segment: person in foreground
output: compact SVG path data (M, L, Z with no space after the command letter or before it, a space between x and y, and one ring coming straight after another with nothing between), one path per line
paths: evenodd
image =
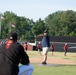
M13 32L11 32L10 34L9 32L8 39L8 40L5 44L1 45L0 52L0 75L32 75L32 73L34 69L34 68L30 63L29 57L26 53L25 51L24 53L24 49L23 46L18 43L17 44L17 40L18 38L17 33ZM19 65L18 67L19 63L23 64L20 66Z
M47 60L47 56L48 52L50 49L50 39L48 33L48 31L45 31L44 34L44 36L42 40L42 47L44 58L43 62L41 63L44 64L48 64L46 62Z

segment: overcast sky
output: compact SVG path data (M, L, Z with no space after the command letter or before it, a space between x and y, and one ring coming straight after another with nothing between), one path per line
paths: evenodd
M45 18L46 17L50 14L60 10L62 11L65 10L63 11L70 10L76 11L76 0L0 0L0 12L3 13L6 11L11 11L16 14L18 15L16 16L25 16L26 18L33 19L35 21L39 19L40 18L44 20Z

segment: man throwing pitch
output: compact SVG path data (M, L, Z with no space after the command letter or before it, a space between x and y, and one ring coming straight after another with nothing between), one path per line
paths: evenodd
M43 62L41 63L44 64L48 64L46 63L47 59L47 54L50 48L50 39L48 33L48 31L45 31L44 34L42 41L42 47L44 58Z

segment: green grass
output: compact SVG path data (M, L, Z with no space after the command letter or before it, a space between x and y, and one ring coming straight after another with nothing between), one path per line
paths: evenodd
M66 57L65 55L64 57L64 52L54 52L54 56L51 55L51 52L48 52L48 57L55 58L59 58L71 60L76 62L76 53L74 53L68 52ZM38 58L43 58L43 55L39 56L38 53L38 51L29 51L27 52L30 58L35 58L33 57Z
M34 69L34 71L32 75L76 75L76 65L67 65L53 66L40 66L33 63ZM68 52L66 57L64 56L64 52L54 52L54 56L51 55L51 52L49 52L48 55L48 57L56 58L60 58L64 59L65 58L76 62L76 53L70 53ZM33 57L37 58L41 58L44 56L40 55L42 56L39 56L37 51L29 51L27 52L30 58L35 58Z
M76 66L74 65L75 66L68 65L70 66L55 66L57 67L51 66L35 66L34 64L34 70L33 75L76 75Z

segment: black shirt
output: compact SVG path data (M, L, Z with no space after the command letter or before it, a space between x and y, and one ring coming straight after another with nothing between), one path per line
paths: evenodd
M29 58L27 54L26 55L26 51L25 53L24 50L23 46L17 43L12 43L8 49L6 48L6 44L2 45L0 49L0 75L17 75L19 71L18 66L20 61L21 63L22 64L26 65L29 64L30 60L29 62Z

